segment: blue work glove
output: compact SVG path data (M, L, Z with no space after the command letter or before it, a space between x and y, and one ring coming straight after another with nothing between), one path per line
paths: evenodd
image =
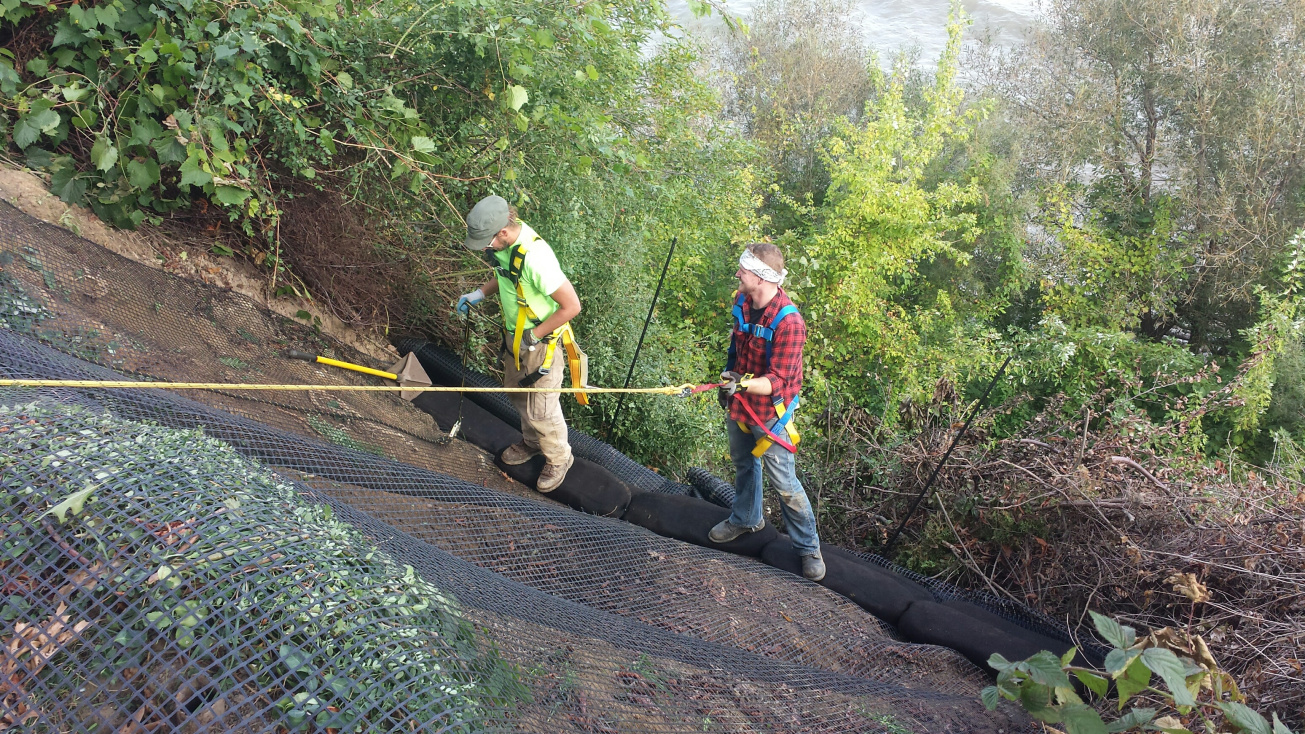
M485 294L479 287L477 289L460 297L457 304L456 309L458 313L464 316L469 315L470 307L478 304L485 299Z

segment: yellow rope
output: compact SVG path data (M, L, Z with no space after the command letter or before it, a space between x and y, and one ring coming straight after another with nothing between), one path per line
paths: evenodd
M210 390L278 390L391 391L510 393L633 393L679 395L688 394L695 386L691 384L650 388L602 388L598 387L568 388L534 388L423 386L354 385L253 384L152 382L121 381L66 380L0 379L0 387L29 387L94 388L165 389L182 390L187 389Z

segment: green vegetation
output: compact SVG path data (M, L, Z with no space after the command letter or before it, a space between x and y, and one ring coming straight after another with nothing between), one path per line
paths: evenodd
M901 559L920 570L994 588L1078 619L1093 604L1178 627L1160 579L1178 563L1167 538L1217 543L1229 557L1299 557L1269 532L1305 498L1305 318L1300 270L1305 251L1305 28L1298 4L1241 0L1048 0L1020 46L962 53L966 22L957 3L940 59L879 58L849 21L850 0L765 0L714 36L694 38L675 26L660 3L455 0L443 3L173 0L107 0L71 5L9 0L0 4L0 128L10 157L46 174L56 194L122 226L223 222L222 243L211 248L267 267L274 291L329 295L338 316L358 324L426 333L461 352L463 328L450 315L457 294L484 280L486 264L461 249L462 213L486 193L504 194L557 250L585 305L577 326L596 385L622 382L669 242L679 246L633 382L646 385L709 381L723 364L735 262L742 243L767 236L785 247L792 276L787 286L811 327L800 425L806 436L804 469L826 539L872 548L883 540L1000 363L1012 362L904 543ZM721 417L710 401L637 398L612 426L613 399L568 408L573 423L673 476L693 463L723 466ZM1275 578L1299 585L1299 568L1224 580L1224 610L1254 596L1262 618L1300 613L1269 594ZM500 333L490 309L473 326L472 363L491 370ZM1185 622L1250 638L1243 620L1210 606ZM39 322L22 292L0 287L6 319ZM1255 654L1292 638L1264 627ZM1126 589L1112 572L1125 565L1141 580ZM1186 563L1227 569L1198 548ZM1264 691L1295 675L1283 669L1265 677ZM1209 528L1264 528L1262 537Z
M54 694L76 720L43 722L62 730L95 716L116 717L121 727L136 709L165 712L174 705L207 706L211 716L257 717L293 731L327 727L342 730L437 725L453 731L477 730L523 694L515 672L473 631L453 598L383 552L323 504L203 433L138 423L51 402L0 406L0 430L8 448L0 458L0 523L6 528L0 551L12 577L26 579L23 591L6 595L0 618L48 627L59 645L31 654L5 694L9 712L28 693L39 698ZM155 698L121 702L114 680L137 680L135 689ZM27 712L55 715L56 707L27 703ZM56 620L76 629L77 635L56 636Z
M1194 734L1174 713L1194 720L1190 726L1205 732L1226 731L1232 734L1292 734L1275 713L1271 723L1247 705L1231 676L1219 668L1202 638L1188 638L1167 628L1140 639L1134 629L1094 612L1093 619L1098 632L1112 647L1102 671L1072 665L1077 651L1073 648L1060 658L1046 650L1024 661L1012 662L995 653L988 664L998 671L997 684L984 689L982 697L989 711L1002 699L1018 702L1038 720L1063 727L1067 734L1101 734L1136 731L1158 731L1167 734ZM1113 722L1103 722L1100 712L1087 704L1071 682L1071 674L1084 695L1106 698L1113 682L1120 712L1136 697L1160 701L1169 711L1134 706Z

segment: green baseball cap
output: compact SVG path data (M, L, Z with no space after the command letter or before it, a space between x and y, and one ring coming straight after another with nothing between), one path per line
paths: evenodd
M505 198L495 195L491 195L479 201L473 208L466 219L467 227L467 237L464 244L467 249L474 251L483 251L489 246L495 235L509 224L509 207Z

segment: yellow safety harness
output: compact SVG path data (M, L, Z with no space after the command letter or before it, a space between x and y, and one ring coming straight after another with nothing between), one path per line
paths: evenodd
M521 369L520 351L524 332L528 328L533 328L542 322L527 302L521 280L521 275L530 242L522 242L514 245L509 253L509 265L507 269L496 267L498 274L509 279L515 288L518 311L512 342L512 352L517 370ZM573 388L579 390L587 385L587 356L580 349L569 321L540 341L546 348L544 360L537 373L521 381L523 386L530 386L543 375L549 374L552 368L557 342L561 342L566 350ZM574 392L577 402L583 405L589 405L588 396L583 392ZM527 327L527 319L532 323Z

